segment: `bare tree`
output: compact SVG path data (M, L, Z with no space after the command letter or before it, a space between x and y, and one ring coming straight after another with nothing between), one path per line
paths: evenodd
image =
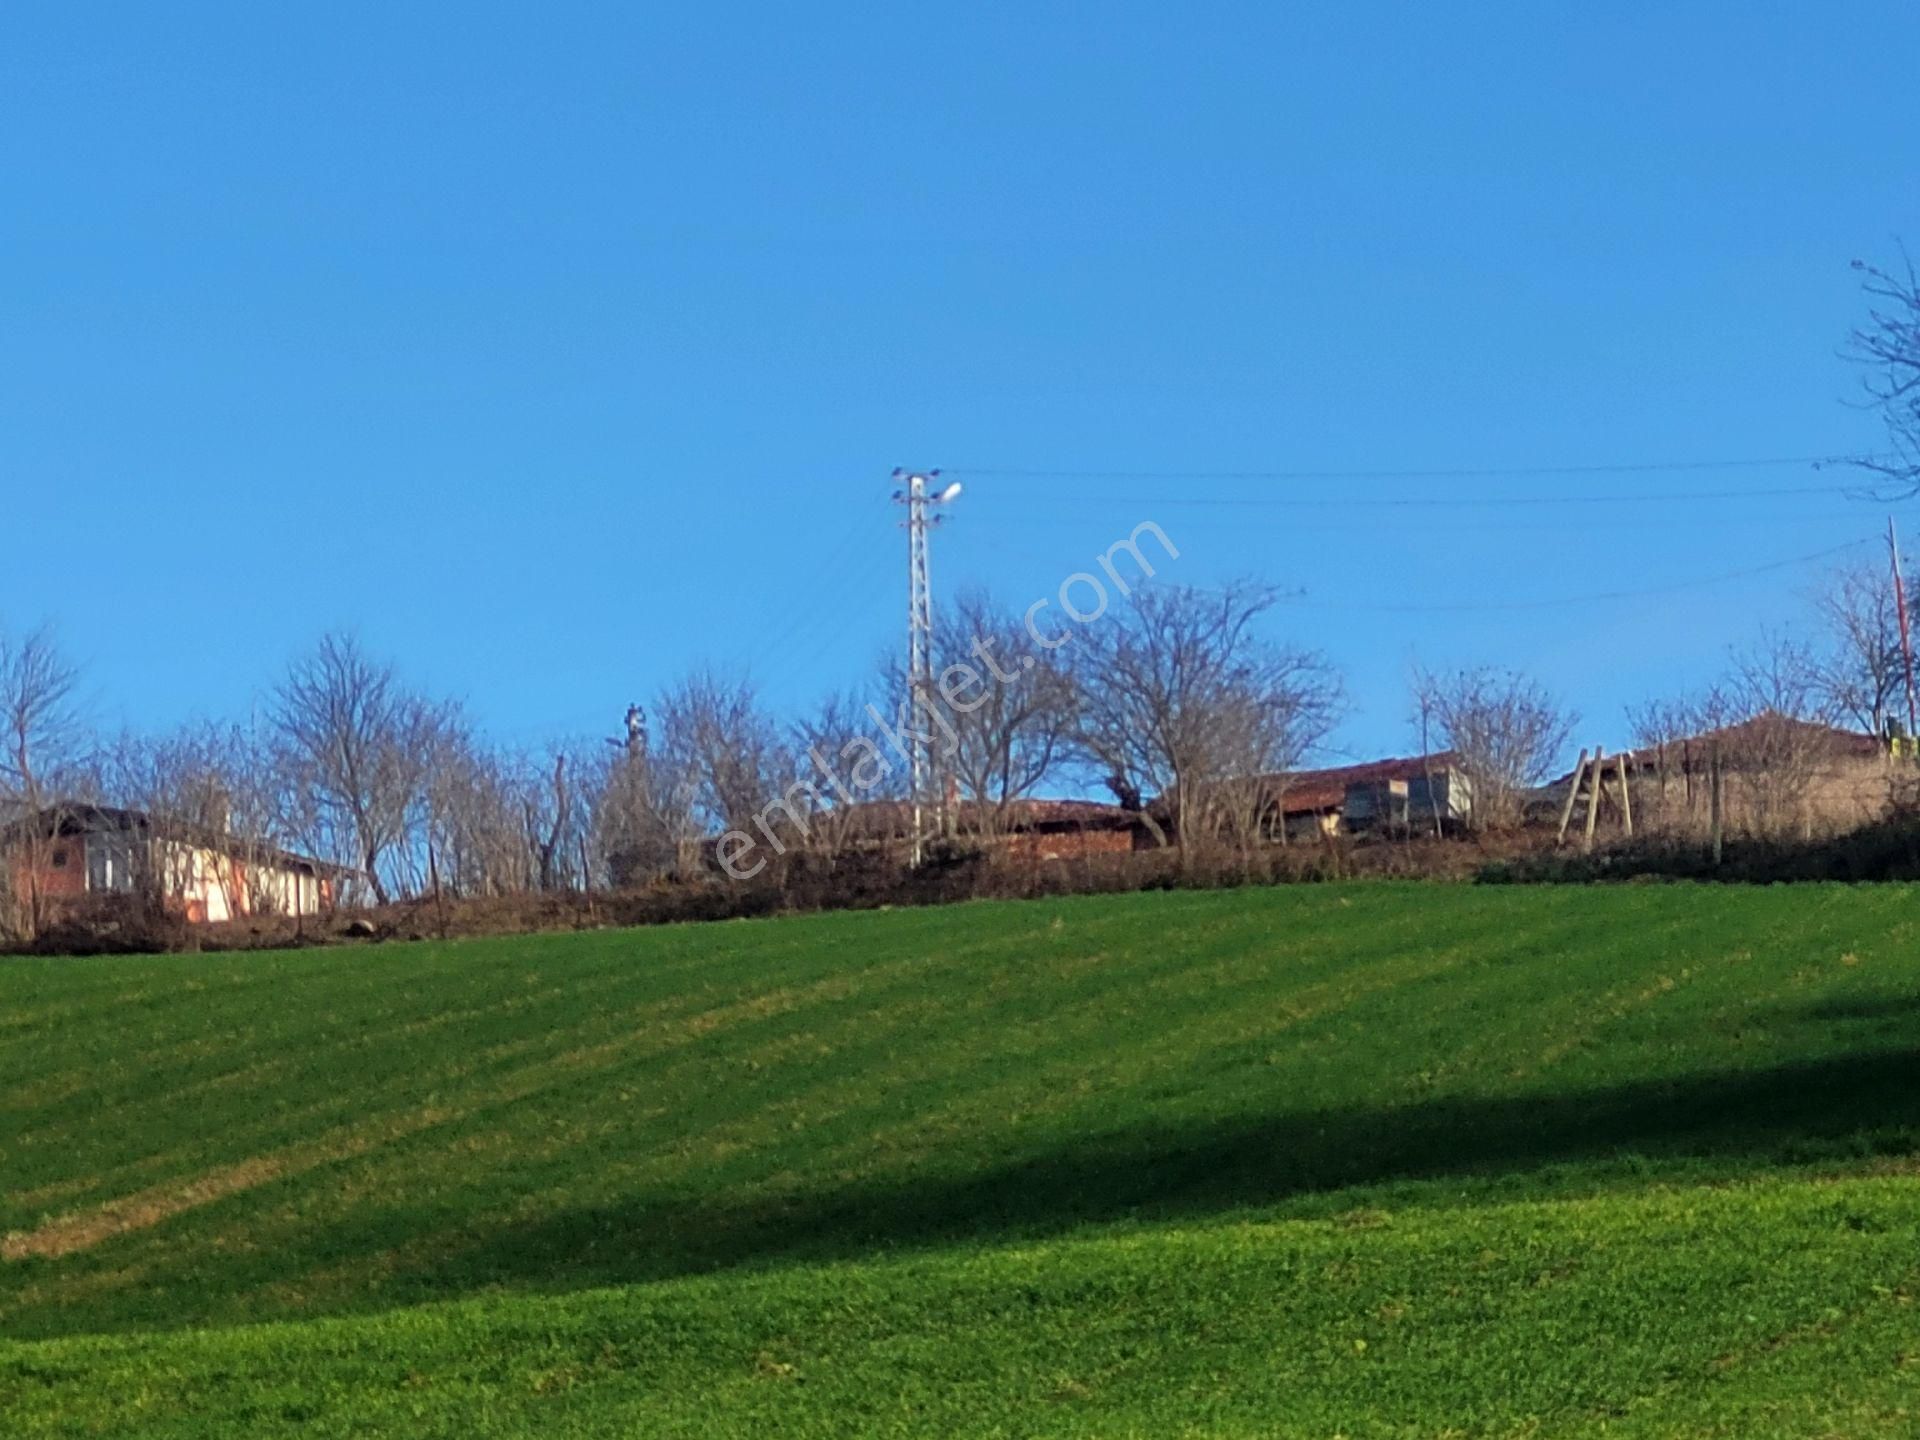
M49 629L44 626L17 637L0 628L0 727L4 727L4 751L0 755L0 797L36 808L48 798L49 784L78 759L84 733L76 703L77 673L61 655Z
M1869 405L1880 413L1886 428L1889 450L1885 456L1864 458L1859 464L1911 494L1920 487L1920 278L1903 248L1900 267L1886 270L1856 259L1852 267L1863 276L1862 287L1868 299L1868 318L1852 333L1845 354L1863 369L1862 383Z
M1521 821L1525 792L1543 781L1564 752L1577 717L1535 681L1516 672L1490 667L1476 667L1441 673L1415 671L1416 702L1430 718L1445 748L1451 751L1471 786L1470 824L1478 831L1510 827Z
M1825 649L1810 657L1813 681L1827 710L1846 716L1875 735L1888 735L1890 722L1904 715L1905 668L1896 601L1888 574L1879 566L1863 563L1836 569L1811 596L1813 608L1826 629Z
M536 861L536 877L539 888L545 892L560 888L571 867L568 842L573 836L574 796L568 782L567 757L563 750L552 754L550 781L526 786L523 791L522 808L528 840Z
M690 875L698 866L698 850L706 831L697 815L694 784L667 756L636 745L594 757L575 778L584 809L582 822L596 870L613 887L626 887L676 872Z
M43 907L39 878L47 853L49 833L57 824L56 805L63 782L71 779L81 757L85 734L77 702L77 672L61 655L49 629L43 626L18 637L0 628L0 802L0 822L13 822L21 839L17 868L23 892L11 897L16 924L30 935L39 928Z
M828 695L793 725L794 770L811 784L809 832L805 842L817 853L830 856L841 855L866 836L887 837L893 827L868 821L870 805L896 798L902 792L897 780L900 766L873 764L867 757L883 756L887 744L860 693L850 691Z
M946 719L940 762L964 802L968 828L987 836L1004 833L1012 806L1035 791L1063 765L1073 734L1075 695L1070 675L1049 657L1038 653L1019 615L1001 611L983 591L965 594L937 625L933 663L937 695ZM894 680L893 693L905 692L904 679Z
M185 877L167 873L168 858L209 851L217 857L217 879L232 913L266 913L285 901L272 868L257 863L279 848L286 785L268 748L242 728L202 721L154 737L125 732L103 749L96 765L97 791L106 802L138 813L142 818L136 843L128 844L107 880L111 889L129 888L157 906L170 898L172 887Z
M1166 586L1138 592L1130 607L1116 610L1076 635L1071 661L1077 696L1075 743L1122 803L1139 807L1143 821L1161 844L1177 843L1184 863L1191 861L1196 843L1220 834L1234 810L1233 791L1293 768L1329 731L1338 713L1341 693L1337 678L1320 655L1271 642L1257 633L1256 624L1276 601L1268 587L1239 581L1216 593ZM1171 836L1147 799L1156 796L1173 828Z
M493 749L450 713L435 735L422 798L428 881L441 893L459 896L508 894L534 888L538 872L533 825L528 815L541 813L546 799L543 767L525 757Z
M352 637L328 635L308 654L295 662L273 696L272 718L300 781L311 793L318 816L351 853L378 901L385 903L395 891L417 888L425 861L408 846L419 824L435 757L450 719L450 707L438 706L407 690L391 665L371 660Z
M1734 652L1729 675L1701 706L1707 719L1730 717L1718 727L1725 736L1723 763L1743 794L1750 827L1762 835L1782 834L1790 829L1810 832L1809 793L1835 757L1837 704L1823 681L1820 663L1809 646L1785 632L1769 632L1752 645Z
M727 680L705 671L689 676L667 690L656 703L661 758L691 794L692 812L706 832L737 831L749 834L778 832L782 844L803 843L808 819L820 798L811 782L798 778L790 749L774 719L764 710L752 685L744 680Z
M1761 836L1812 832L1814 790L1834 765L1846 736L1833 727L1843 716L1843 699L1833 680L1831 659L1786 632L1765 632L1752 644L1731 651L1727 672L1710 687L1690 697L1650 702L1629 712L1637 745L1655 754L1659 784L1657 821L1696 829L1712 811L1714 776L1719 775L1728 825ZM1636 794L1636 805L1650 821L1657 818L1652 798L1644 788Z
M1284 800L1300 762L1324 740L1337 715L1339 692L1330 675L1311 660L1288 677L1286 698L1279 704L1256 690L1235 686L1219 701L1219 718L1213 734L1218 777L1202 790L1198 821L1204 832L1232 843L1247 857L1272 834L1284 844Z
M1657 698L1627 708L1626 716L1635 750L1652 757L1656 784L1653 794L1642 788L1635 796L1636 823L1646 826L1673 825L1691 817L1698 806L1705 803L1709 753L1700 736L1708 728L1700 704L1690 699Z

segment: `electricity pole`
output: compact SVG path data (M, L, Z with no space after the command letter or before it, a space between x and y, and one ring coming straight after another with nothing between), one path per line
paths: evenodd
M930 798L937 808L944 805L944 798L937 790L932 731L915 728L915 723L934 702L932 667L933 614L928 551L930 530L945 518L935 508L951 502L962 490L957 482L937 491L932 488L939 475L938 469L923 473L894 470L894 478L906 482L893 498L907 508L906 528L909 536L909 596L907 694L907 733L911 749L910 780L910 863L916 867L922 862L925 812Z
M1894 521L1890 515L1888 527L1888 540L1897 614L1904 666L1904 676L1908 718L1907 736L1910 742L1920 729L1920 723L1916 723L1916 691L1912 645Z

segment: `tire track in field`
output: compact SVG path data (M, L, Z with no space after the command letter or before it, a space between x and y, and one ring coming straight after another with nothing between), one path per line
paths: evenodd
M945 1049L913 1052L918 1062L909 1076L889 1066L883 1094L876 1099L873 1066L862 1064L797 1091L782 1091L745 1110L695 1130L657 1139L645 1152L602 1172L603 1180L617 1172L622 1186L643 1188L665 1178L685 1179L686 1167L699 1165L707 1174L763 1147L770 1133L784 1137L803 1120L809 1130L862 1111L896 1112L899 1089L938 1075L956 1059L980 1059L972 1023L946 1026ZM876 969L901 973L909 983L870 991L871 1012L846 1018L833 1028L790 1034L727 1056L729 1064L762 1068L778 1065L783 1057L828 1043L835 1052L847 1047L870 1060L888 1056L898 1036L931 1018L977 1022L1005 1000L1001 982L1019 986L1024 969L1022 947L1053 934L1051 929L1003 934L927 958L944 966L963 966L984 954L1007 962L978 989L928 998L919 993L928 960L917 959ZM336 1290L355 1285L368 1273L392 1274L441 1261L468 1246L470 1237L425 1232L397 1245L308 1274L307 1285ZM571 1182L559 1189L524 1194L509 1206L475 1214L474 1223L504 1225L539 1217L556 1199L578 1204ZM555 1133L513 1153L516 1158L551 1159L583 1144L576 1137ZM1096 971L1106 970L1107 955L1053 956L1042 962L1051 973L1085 973L1090 958ZM792 1171L775 1170L740 1181L763 1195L794 1189ZM700 1080L682 1063L649 1079L668 1092ZM1161 964L1159 957L1144 953L1129 958L1148 971ZM664 1108L647 1113L651 1119L676 1112ZM1097 997L1111 1001L1119 997L1106 990ZM853 1143L865 1150L872 1142L858 1138Z
M770 1017L810 1004L842 999L870 986L891 994L887 981L930 963L958 964L1031 941L1032 935L998 934L932 957L908 956L800 986L741 998L727 1005L689 1011L684 993L636 1007L640 1028L621 1031L595 1044L558 1051L503 1075L497 1083L456 1107L434 1107L432 1124L450 1123L486 1109L517 1102L553 1084L651 1054L663 1054L746 1020ZM366 1130L363 1122L331 1128L321 1141L297 1143L178 1180L166 1181L0 1240L0 1258L67 1254L261 1185L368 1152L357 1137ZM432 1074L436 1089L553 1042L550 1033L500 1043ZM1349 976L1317 983L1300 993L1311 998L1323 991L1346 992L1342 1004L1417 975L1377 975L1357 989ZM98 1188L104 1177L96 1175L51 1183L13 1198L22 1208ZM376 1123L388 1127L380 1146L432 1127L411 1121L404 1110ZM1177 973L1142 977L1144 989L1191 989L1197 974L1189 967ZM1223 980L1244 982L1244 958L1202 967L1216 991ZM1310 958L1325 940L1312 934L1289 937L1280 950L1286 959ZM463 1017L525 1008L535 997L512 995L461 1012ZM1318 999L1288 1001L1286 1028L1310 1018L1323 1006ZM159 1154L115 1169L123 1178L166 1165L171 1157ZM436 1027L431 1016L423 1028L416 1016L388 1029L405 1035ZM686 1029L677 1042L648 1046L648 1037L669 1033L682 1022ZM340 1097L332 1096L301 1113L318 1116L339 1108ZM282 1131L301 1117L278 1114L270 1123ZM712 957L689 957L684 968L697 973ZM1083 1061L1066 1061L1049 1068L1070 1073L1083 1067ZM1071 1086L1043 1110L1071 1102ZM1240 925L1206 926L1230 937ZM1255 1028L1273 1028L1269 1017L1252 1021ZM1083 1013L1081 1029L1099 1017Z
M0 1237L0 1260L56 1259L95 1247L119 1236L151 1229L173 1218L235 1195L342 1161L358 1158L410 1137L531 1096L560 1081L603 1071L635 1058L657 1056L700 1043L718 1032L856 994L876 972L870 970L774 990L678 1018L666 1027L656 1026L559 1052L513 1072L460 1105L418 1107L367 1125L339 1126L320 1137L111 1200L99 1206Z
M127 1181L177 1163L177 1155L164 1152L136 1158L100 1172L55 1180L9 1197L10 1208L26 1210L99 1191L116 1178ZM454 1062L427 1073L411 1072L405 1077L422 1085L430 1079L434 1087L457 1083L519 1055L553 1046L558 1037L552 1029L539 1031L454 1057ZM157 1097L143 1097L143 1103L156 1103L174 1093L203 1093L241 1083L255 1083L297 1065L310 1068L319 1059L364 1045L359 1031L349 1038L306 1050L297 1056L259 1062ZM677 991L627 1011L628 1019L642 1029L655 1029L714 1008L710 988L705 991ZM349 1098L331 1092L319 1102L292 1113L278 1112L249 1128L256 1132L267 1127L283 1132L308 1117L320 1118L339 1111ZM529 997L513 995L459 1012L462 1018L520 1011ZM918 960L894 960L837 975L837 982L896 974ZM413 1017L387 1029L396 1036L410 1036L436 1027L433 1017ZM713 957L704 954L672 969L697 974ZM593 986L590 993L598 993L632 976L625 972ZM228 1127L220 1138L230 1143L247 1132ZM613 1037L622 1044L638 1031L626 1029ZM621 1022L603 1015L591 1017L603 1026ZM579 994L568 992L569 1000L580 1000Z
M632 984L632 973L610 974L602 973L582 983L561 983L502 996L460 1008L412 1015L380 1024L360 1024L362 1016L337 1008L329 1018L338 1022L292 1054L286 1053L214 1075L188 1079L168 1090L141 1089L142 1103L173 1103L240 1084L255 1084L325 1057L378 1049L401 1041L417 1039L451 1027L520 1015L548 1004L567 1003L577 1009L581 1000ZM132 1056L127 1068L136 1071L170 1060L206 1053L208 1038L197 1037ZM285 1045L290 1036L250 1034L254 1050ZM39 1108L29 1099L0 1099L0 1109ZM84 1091L91 1084L83 1074L68 1091Z
M153 1228L174 1217L262 1185L352 1157L443 1122L449 1113L425 1108L411 1116L385 1124L378 1132L337 1133L314 1143L244 1160L174 1184L158 1186L113 1200L90 1211L62 1217L25 1232L12 1232L0 1238L0 1260L58 1259L131 1232Z
M0 1240L0 1261L72 1256L237 1194L299 1176L321 1167L366 1157L406 1139L465 1121L562 1083L634 1060L691 1048L722 1031L871 991L878 976L912 981L928 962L924 955L914 954L885 964L739 999L676 1019L666 1034L654 1029L566 1049L519 1069L461 1104L390 1117L371 1134L365 1127L341 1127L316 1140L208 1171L184 1182L162 1185ZM1006 946L1009 937L994 937L940 958L961 961L975 951ZM38 1286L6 1308L18 1313L43 1300L47 1286ZM882 994L900 988L879 986Z
M1026 936L995 936L935 957L909 956L870 966L863 971L832 975L809 984L803 1004L776 1003L766 1008L765 1019L855 999L865 1001L862 1009L826 1026L813 1026L725 1055L726 1063L755 1073L774 1072L791 1059L824 1049L836 1053L846 1048L849 1036L855 1037L862 1053L884 1053L888 1037L930 1017L953 1014L952 998L926 996L927 964L965 965L983 955L1014 947ZM674 1067L646 1076L648 1085L666 1092L701 1081L699 1075L681 1069L692 1061L681 1061ZM814 1092L810 1090L779 1095L768 1105L730 1121L729 1125L757 1113L781 1111ZM976 1011L994 1003L990 993L976 991L966 1008ZM735 1006L750 1009L780 998L775 995L743 998ZM715 1026L702 1014L690 1028L704 1035ZM863 1089L871 1089L871 1076L863 1071L854 1081ZM844 1082L833 1078L815 1089L834 1089ZM658 1049L649 1059L683 1047L675 1046ZM562 1061L585 1052L575 1051L554 1058Z
M877 1148L903 1154L937 1151L981 1129L981 1117L1016 1114L1021 1123L1067 1114L1119 1089L1136 1088L1159 1072L1140 1068L1141 1051L1116 1054L1109 1047L1095 1056L1083 1048L1017 1074L1000 1084L972 1088L962 1097L843 1144L819 1156L821 1168L848 1167ZM1154 1054L1194 1054L1197 1041L1206 1039L1209 1048L1231 1048L1335 1017L1403 985L1439 976L1478 955L1473 945L1432 951L1413 964L1386 962L1368 967L1357 982L1351 973L1305 986L1276 1007L1224 1013L1244 1015L1238 1023L1222 1028L1223 1007L1214 1004L1153 1034ZM1114 1017L1101 1014L1077 1036L1084 1046L1096 1040ZM1193 976L1184 971L1148 988L1170 989ZM1130 1008L1138 1008L1147 1002L1135 995ZM1229 988L1215 985L1210 994Z
M481 1110L527 1097L552 1082L554 1071L603 1069L607 1060L635 1049L634 1037L621 1037L593 1046L577 1047L515 1073L507 1083L458 1107L429 1106L382 1120L376 1127L339 1127L313 1142L297 1144L112 1200L94 1208L0 1237L0 1260L58 1259L128 1233L150 1229L177 1216L240 1193L342 1161L354 1159L414 1135L465 1118ZM682 1043L690 1044L741 1018L772 1013L780 1003L776 993L745 1004L697 1013L688 1019Z
M1777 919L1758 933L1728 937L1717 928L1701 929L1701 920L1683 917L1668 923L1652 936L1638 938L1635 948L1646 954L1661 955L1663 943L1681 935L1694 942L1676 955L1685 962L1665 968L1630 987L1615 987L1595 998L1592 1008L1555 1027L1537 1055L1511 1070L1510 1079L1521 1080L1541 1073L1584 1049L1603 1046L1603 1032L1693 985L1723 980L1741 968L1752 965L1770 950L1792 952L1829 937L1808 934L1805 925ZM1750 1000L1788 997L1797 989L1828 977L1831 972L1823 961L1796 965L1782 977L1776 971L1771 987L1751 992Z
M1752 958L1750 949L1740 947L1714 955L1693 954L1688 962L1626 986L1616 986L1595 994L1589 991L1579 997L1577 1009L1563 1019L1542 1015L1537 1050L1508 1070L1507 1079L1517 1081L1538 1075L1594 1043L1603 1030L1642 1011L1709 972L1718 973L1729 964ZM1712 930L1702 930L1702 920L1693 916L1680 916L1651 933L1638 933L1634 938L1635 949L1643 954L1656 954L1677 937L1691 937L1694 942L1688 953L1714 938ZM1496 1037L1497 1048L1505 1048L1505 1037ZM1477 1060L1460 1068L1479 1068Z
M893 962L749 996L652 1025L591 1044L567 1048L514 1071L461 1104L417 1108L375 1121L335 1127L323 1135L137 1192L0 1238L0 1261L70 1256L243 1192L367 1154L409 1137L525 1098L568 1079L690 1046L726 1029L854 995L888 973L913 972L932 962L955 963L980 950L996 950L1021 943L1022 935L999 935L934 957L909 954ZM1317 988L1340 992L1340 1005L1454 962L1451 954L1436 966L1421 966L1418 973L1393 972L1358 986L1327 981ZM485 1067L484 1059L439 1074L444 1080ZM1298 1010L1298 1001L1285 1025L1307 1020L1320 1006ZM509 1052L544 1042L549 1036L500 1047ZM678 996L649 1008L673 1008ZM1271 1028L1271 1017L1257 1022Z
M365 971L346 997L329 990L330 1014L342 1019L321 1046L307 1046L298 1058L284 1056L256 1063L251 1069L266 1074L281 1072L316 1055L372 1047L474 1021L505 1017L557 998L576 1002L583 997L631 987L640 979L630 956L596 956L583 975L568 975L547 987L494 995L459 1008L391 1017L385 1004L393 988L393 967ZM84 1067L69 1074L46 1075L0 1092L0 1111L23 1111L43 1108L100 1088L97 1068ZM209 1037L197 1032L119 1059L117 1068L136 1073L168 1061L205 1055ZM647 956L644 980L653 984L724 963L743 952L737 948L677 955L667 960ZM187 1096L232 1082L235 1072L189 1080L169 1092L139 1091L142 1102ZM426 969L405 972L416 983L451 977L445 971ZM251 1033L256 1048L287 1041L286 1035ZM549 957L532 953L527 974L539 979ZM237 980L222 987L228 992L244 988ZM376 1007L373 1014L361 1014L355 1006Z
M868 993L888 1016L900 1008L890 999L920 980L929 957L910 955L860 971L828 976L808 984L754 995L691 1015L672 1034L631 1034L563 1051L522 1068L489 1090L456 1107L441 1107L432 1125L398 1125L382 1145L433 1129L442 1129L516 1103L556 1085L617 1069L636 1059L651 1059L689 1049L716 1033ZM391 1270L444 1250L444 1240L424 1235L407 1244L365 1256L308 1276L308 1283L329 1284L373 1267ZM745 1147L745 1142L708 1130L683 1137L674 1158L683 1161L696 1150L709 1165ZM1002 935L942 953L940 962L961 963L981 952L1004 949L1026 937ZM353 1145L342 1153L323 1156L320 1163L358 1158L382 1147ZM496 1147L483 1135L445 1142L480 1153ZM524 1153L559 1154L571 1147L561 1135ZM345 1192L349 1198L378 1192L383 1187L364 1178ZM287 1178L317 1167L302 1161L260 1181ZM782 1109L784 1097L739 1120L742 1124ZM892 977L906 984L875 986L877 977ZM207 1196L206 1203L246 1186ZM523 1197L522 1207L537 1202L538 1196ZM864 1020L855 1020L864 1036ZM782 1045L805 1037L789 1037Z
M1170 972L1151 951L1070 955L1051 959L1047 966L1053 976L1092 976L1104 982L1068 1013L1028 1013L995 1030L995 1040L1031 1036L1034 1064L996 1085L983 1083L967 1086L966 1097L854 1137L822 1154L823 1165L880 1149L904 1154L922 1148L943 1116L958 1116L1007 1097L1040 1096L1043 1102L1022 1113L1067 1109L1088 1094L1084 1079L1091 1065L1102 1062L1110 1069L1119 1059L1102 1039L1124 1017L1151 1006L1158 991L1204 1012L1186 1021L1178 1033L1198 1032L1231 1008L1234 993L1259 991L1266 976L1250 972L1249 966L1312 959L1314 946L1295 941L1254 957L1245 955ZM889 1092L955 1078L965 1066L995 1070L1013 1058L1004 1047L982 1046L979 1026L1005 999L996 986L956 1006L950 998L925 1012L953 1020L939 1041L887 1069ZM886 1097L876 1100L871 1075L865 1071L783 1097L772 1107L814 1126L864 1111L891 1115L899 1108ZM1270 1018L1253 1018L1250 1025L1270 1030ZM1332 978L1307 988L1316 990L1335 986ZM1230 936L1241 927L1221 927Z
M184 1157L177 1151L161 1151L134 1158L107 1169L54 1181L7 1197L11 1207L29 1209L102 1189L117 1181L122 1183L180 1164ZM436 1088L461 1082L494 1066L555 1043L557 1035L547 1030L476 1050L456 1053L447 1064L406 1072L404 1077L416 1085ZM297 1110L274 1112L249 1125L229 1124L218 1138L229 1145L267 1129L285 1131L309 1120L323 1121L354 1102L353 1092L328 1091L323 1099ZM656 1027L699 1012L707 997L678 994L625 1011L625 1020L642 1027ZM262 1078L296 1064L309 1067L344 1047L331 1043L276 1062L264 1062L219 1079ZM159 1190L174 1182L157 1182L147 1189Z

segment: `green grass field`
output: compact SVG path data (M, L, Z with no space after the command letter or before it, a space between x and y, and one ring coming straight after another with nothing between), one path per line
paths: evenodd
M1920 890L1884 888L1482 888L1373 885L1083 899L487 941L246 955L0 963L0 1435L284 1436L1913 1436L1920 1425Z

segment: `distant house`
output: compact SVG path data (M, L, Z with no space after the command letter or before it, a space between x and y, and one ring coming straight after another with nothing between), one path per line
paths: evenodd
M312 915L332 907L339 883L354 872L318 860L250 842L218 830L155 817L139 810L84 804L65 804L44 810L37 818L16 818L0 828L0 849L16 898L29 896L57 904L89 897L151 893L190 922L222 921L251 914Z
M1609 776L1623 757L1628 775L1636 825L1684 833L1704 831L1710 822L1712 776L1716 767L1721 775L1723 822L1731 833L1808 836L1853 828L1882 816L1903 786L1911 791L1920 772L1883 737L1766 712L1727 726L1683 736L1608 757ZM1543 787L1542 795L1557 812L1577 777L1572 772Z
M958 837L982 841L991 855L1022 861L1075 859L1092 855L1126 853L1150 844L1140 814L1112 804L1083 799L1035 799L1012 800L1003 814L969 800L950 801L951 821ZM854 808L852 829L859 841L871 845L903 842L910 833L913 815L907 801L867 801ZM938 822L930 808L922 823L929 833Z
M1444 752L1428 756L1400 757L1272 777L1273 799L1265 829L1272 840L1290 842L1313 840L1340 834L1376 832L1403 833L1430 832L1437 826L1451 833L1467 826L1472 815L1472 788L1453 754Z
M1003 842L1011 857L1028 860L1054 860L1079 858L1092 855L1126 853L1150 843L1139 815L1114 804L1083 800L1032 800L1016 802L1009 816L1009 829Z

